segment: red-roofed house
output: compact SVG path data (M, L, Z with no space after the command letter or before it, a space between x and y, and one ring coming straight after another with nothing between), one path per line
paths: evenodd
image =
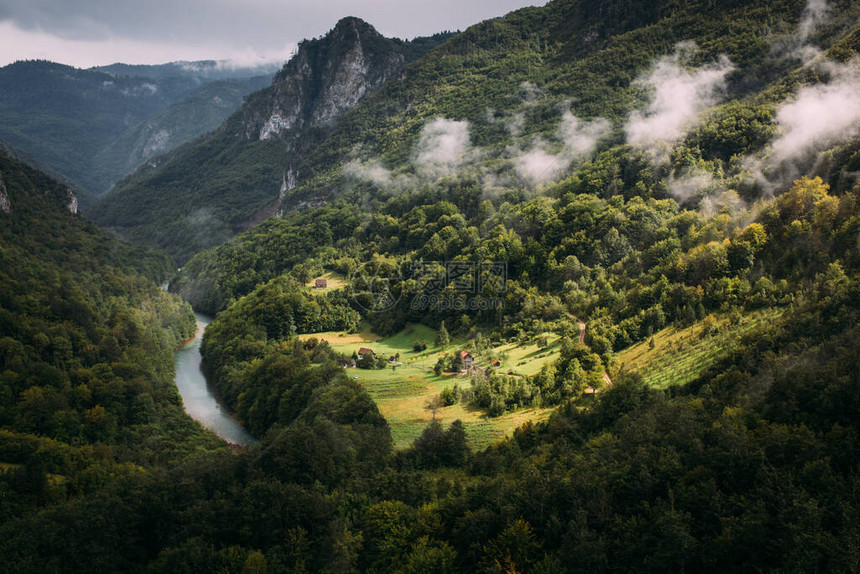
M315 287L318 289L322 289L327 288L327 279L323 278L319 278L315 280Z

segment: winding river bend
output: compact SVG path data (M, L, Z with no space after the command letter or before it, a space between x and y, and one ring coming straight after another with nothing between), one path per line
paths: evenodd
M217 398L210 388L201 368L202 357L200 351L203 332L211 319L203 315L195 313L197 320L197 330L194 337L175 352L176 384L183 401L185 410L190 416L215 433L226 442L243 446L255 443L256 439L245 430L236 418Z

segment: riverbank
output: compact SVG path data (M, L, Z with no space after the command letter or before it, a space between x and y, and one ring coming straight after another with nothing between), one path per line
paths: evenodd
M211 430L235 449L258 442L241 424L233 414L219 399L208 383L202 364L200 349L203 333L211 318L195 313L197 320L197 328L194 336L178 348L174 354L176 373L175 381L183 402L186 413L205 427Z

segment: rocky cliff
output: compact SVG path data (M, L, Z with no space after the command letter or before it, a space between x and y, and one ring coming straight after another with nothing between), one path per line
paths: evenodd
M93 219L127 239L165 248L180 264L193 253L226 240L235 233L279 212L285 193L300 184L304 174L299 168L306 154L333 129L344 114L391 79L398 77L405 64L417 59L451 35L447 34L407 42L383 37L369 24L353 16L341 20L325 36L301 42L294 57L276 74L270 86L248 96L240 109L212 134L148 162L88 212Z
M362 20L350 17L342 19L325 37L302 42L297 53L276 76L271 87L256 93L240 111L244 137L250 140L264 140L280 136L286 132L330 125L340 114L354 106L365 95L377 89L401 68L405 60L401 43L384 38L371 26Z

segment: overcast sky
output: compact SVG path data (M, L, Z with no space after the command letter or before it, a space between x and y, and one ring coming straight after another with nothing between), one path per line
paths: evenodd
M543 5L547 0L0 0L0 66L21 59L45 59L81 67L87 67L118 62L148 64L180 60L231 59L243 63L286 60L299 40L323 35L343 16L360 16L388 37L409 38L445 30L464 29L473 24L527 5Z

